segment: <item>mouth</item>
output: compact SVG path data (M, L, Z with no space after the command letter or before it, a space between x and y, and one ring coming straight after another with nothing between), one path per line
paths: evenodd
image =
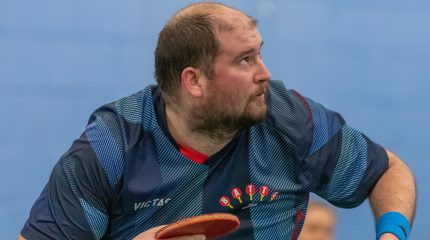
M259 101L264 101L266 93L267 92L261 92L263 93L259 93L259 94L255 96L255 99Z
M265 89L259 92L258 93L256 96L257 97L261 97L266 95L267 91L267 89Z
M260 90L256 96L258 97L263 96L265 96L268 90L268 86L266 85L261 89Z
M265 86L257 92L255 96L254 94L254 98L257 99L262 99L264 100L268 90L268 86Z

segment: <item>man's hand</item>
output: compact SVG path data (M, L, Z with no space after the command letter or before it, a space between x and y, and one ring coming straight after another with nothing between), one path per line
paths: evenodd
M136 236L133 240L156 240L155 236L156 232L165 226L165 225L161 226L160 226L152 228ZM185 236L172 238L166 239L164 240L206 240L206 237L203 235L194 235L190 236Z
M381 236L379 239L380 240L398 240L398 238L394 235L390 233L386 233L382 235Z

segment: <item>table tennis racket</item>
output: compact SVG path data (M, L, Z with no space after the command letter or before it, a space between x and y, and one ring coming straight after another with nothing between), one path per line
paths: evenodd
M202 234L206 236L207 239L213 239L227 234L235 230L239 227L240 223L239 219L235 215L226 213L211 213L184 219L170 224L160 229L155 235L156 239L164 239L182 236Z

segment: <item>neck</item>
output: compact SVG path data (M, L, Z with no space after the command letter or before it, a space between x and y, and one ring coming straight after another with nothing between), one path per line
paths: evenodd
M227 132L215 131L211 133L200 131L195 128L195 121L189 117L186 109L177 107L166 103L166 116L168 128L170 133L177 143L184 145L204 154L210 156L221 150L234 136L236 132ZM180 109L183 111L178 111L175 109Z

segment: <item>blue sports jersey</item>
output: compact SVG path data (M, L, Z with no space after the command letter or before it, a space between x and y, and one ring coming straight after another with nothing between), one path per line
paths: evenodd
M34 205L21 233L26 239L129 239L150 228L200 214L216 212L232 213L239 217L241 224L238 230L222 239L264 240L273 239L296 239L303 223L310 192L315 192L336 206L345 207L356 207L368 196L369 192L388 166L386 150L346 124L340 115L309 99L303 97L296 92L285 88L282 82L271 80L269 84L269 89L266 100L268 106L266 120L247 129L239 131L225 147L202 164L193 162L178 151L178 146L168 131L165 114L165 108L159 88L154 84L137 93L101 107L93 113L83 134L73 144L54 167L49 181Z

